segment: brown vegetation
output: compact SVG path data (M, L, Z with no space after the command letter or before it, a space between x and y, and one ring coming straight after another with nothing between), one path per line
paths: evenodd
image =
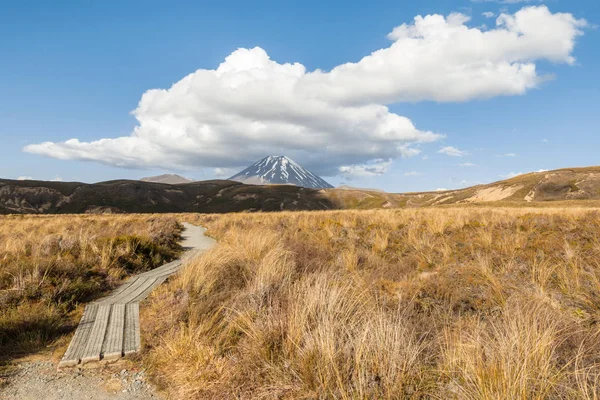
M167 213L190 212L219 213L246 211L319 210L338 208L320 191L288 185L257 186L222 180L214 180L172 185L170 184L125 180L120 180L90 184L73 182L17 181L0 179L0 214L61 214L84 213L94 214L111 213Z
M458 204L488 206L537 207L559 207L563 206L600 207L600 167L586 167L524 174L502 181L460 189L437 192L407 193L399 194L373 190L366 190L347 187L320 190L303 188L290 185L246 185L238 182L219 180L205 181L182 184L167 184L122 180L89 184L70 182L17 181L0 179L0 214L16 213L49 214L78 213L159 213L178 212L224 213L248 211L286 211L352 209L378 209L440 207L454 207Z
M600 384L600 212L593 210L567 209L538 209L532 210L467 208L451 209L314 212L267 214L185 215L187 220L207 226L220 245L191 263L175 279L155 292L144 311L142 327L147 348L146 359L156 380L175 398L375 398L544 399L549 398L598 399Z
M166 216L141 215L131 216L71 216L5 216L0 218L0 365L15 356L37 350L63 334L73 330L78 320L77 305L91 300L113 288L129 275L158 266L177 255L180 226L174 218Z

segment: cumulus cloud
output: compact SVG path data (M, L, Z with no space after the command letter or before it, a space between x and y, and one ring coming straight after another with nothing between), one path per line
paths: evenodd
M495 15L495 13L491 12L483 12L482 15L486 18L493 18Z
M499 175L500 177L504 179L508 179L513 178L517 176L525 174L522 172L509 172L511 173L503 174Z
M504 179L508 179L521 175L529 173L543 173L549 171L546 169L539 169L539 170L527 172L520 172L514 173L516 172L511 172L507 174L503 174L499 175L500 177Z
M231 176L235 173L234 170L227 168L214 168L213 171L214 175L219 178L227 177Z
M20 176L16 178L18 179L17 180L23 181L26 180L36 180L36 178L29 176ZM55 182L62 182L63 180L61 177L57 175L56 177L50 180L50 181Z
M85 142L74 138L63 142L47 142L25 146L25 151L55 158L85 160L123 167L144 167L188 169L201 167L220 168L242 167L269 154L285 154L325 176L341 173L341 167L353 167L356 171L371 161L414 156L420 152L414 145L436 141L444 135L415 127L410 119L390 111L387 105L408 101L460 102L503 95L518 95L538 86L547 77L537 73L535 61L542 60L571 64L575 62L572 53L577 38L587 23L565 13L552 13L544 6L524 8L514 14L503 13L497 18L495 29L468 27L469 17L462 14L416 16L413 22L395 27L388 36L393 43L357 61L340 65L329 71L308 71L301 63L280 63L270 59L266 51L259 47L236 50L215 69L200 69L183 78L168 89L152 89L145 92L133 113L138 123L131 135Z
M133 113L139 122L131 136L87 142L71 139L61 143L48 142L25 147L25 151L63 159L89 160L124 167L189 168L203 166L226 168L243 166L270 154L285 154L321 174L334 175L342 165L360 165L371 160L414 156L421 151L411 145L436 141L442 135L417 129L408 118L390 112L386 106L367 102L362 105L342 105L322 98L316 93L299 90L306 75L305 68L299 64L281 64L271 61L264 49L237 49L215 70L199 70L176 83L168 90L150 90L144 94L137 108Z
M457 166L464 167L475 167L476 165L476 164L468 162L464 163L457 164L459 165Z
M355 165L339 166L339 173L345 177L349 180L360 178L371 177L379 175L386 173L391 165L392 161L379 159L365 164Z
M446 146L437 151L437 153L444 154L451 156L458 157L462 157L469 154L468 153L467 151L463 151L455 147L451 146Z

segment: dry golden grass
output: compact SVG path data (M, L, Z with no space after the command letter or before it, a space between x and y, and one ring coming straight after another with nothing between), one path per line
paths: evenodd
M167 216L140 215L122 216L6 216L0 217L0 355L0 364L15 356L37 350L59 336L72 330L77 322L77 305L89 301L111 289L128 275L160 265L177 254L180 228L175 219Z
M596 399L600 398L600 212L587 209L442 209L279 213L275 214L185 215L184 219L207 226L220 245L191 263L175 279L155 292L144 312L142 326L147 347L146 358L154 377L174 398L324 398L361 399L372 398L545 399L549 398Z

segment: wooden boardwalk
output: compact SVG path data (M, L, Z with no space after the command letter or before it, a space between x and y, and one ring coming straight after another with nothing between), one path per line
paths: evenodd
M146 298L154 288L162 283L171 275L177 272L184 262L214 245L214 240L204 236L204 229L184 222L185 229L182 245L186 250L182 258L155 269L130 278L109 296L86 306L82 318L66 352L59 364L59 368L72 366L93 361L108 360L115 360L128 354L134 353L140 350L140 335L139 302Z

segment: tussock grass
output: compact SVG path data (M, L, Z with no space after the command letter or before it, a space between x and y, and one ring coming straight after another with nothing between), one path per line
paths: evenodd
M188 221L205 225L220 244L203 256L190 262L176 278L153 295L150 307L143 312L148 362L155 379L175 398L325 398L356 399L379 398L538 399L557 398L598 399L600 376L600 212L587 209L526 209L443 208L439 209L278 213L274 214L184 215Z
M130 274L155 267L177 255L180 226L174 218L165 216L140 215L118 216L69 216L0 216L0 355L0 364L12 357L39 349L76 326L78 314L77 305L91 300L114 287Z

